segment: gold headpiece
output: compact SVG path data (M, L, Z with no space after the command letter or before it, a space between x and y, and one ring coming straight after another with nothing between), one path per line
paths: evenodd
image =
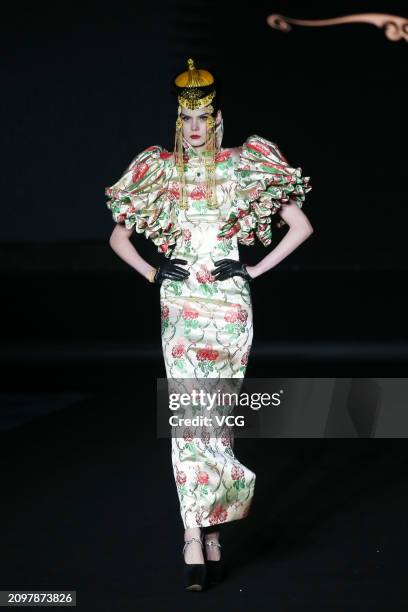
M211 104L216 94L214 77L209 71L195 68L193 59L188 58L188 69L176 77L174 83L181 91L178 95L178 117L176 123L176 132L174 153L180 181L181 189L180 209L188 209L188 197L186 189L184 169L184 158L181 109L183 107L193 110L208 107L209 113L213 113L214 108ZM213 209L217 208L215 180L215 158L217 145L214 119L210 114L207 118L207 138L204 158L206 173L206 182L207 204L208 208ZM213 84L212 90L207 90Z
M175 80L175 85L179 88L187 90L179 94L178 99L180 105L193 110L199 109L204 107L211 103L216 93L215 89L206 96L200 87L207 87L214 84L214 77L209 71L201 69L195 69L194 60L190 58L188 60L188 70L183 72Z

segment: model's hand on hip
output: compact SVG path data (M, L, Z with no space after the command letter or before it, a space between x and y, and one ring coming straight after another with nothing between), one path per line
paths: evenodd
M160 265L154 277L155 283L161 284L164 279L168 279L180 281L186 279L190 274L190 272L174 264L184 264L188 263L187 260L175 258L173 259L167 260Z
M224 280L232 277L233 276L239 276L243 277L246 281L252 281L254 278L247 272L246 268L247 264L242 263L233 259L222 259L215 262L216 269L211 271L211 273L215 278L217 280Z

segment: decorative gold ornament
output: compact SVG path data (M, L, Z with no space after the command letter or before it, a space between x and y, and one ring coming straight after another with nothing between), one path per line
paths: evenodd
M177 76L175 80L175 85L179 88L188 90L182 92L178 97L179 104L191 110L196 110L204 107L210 104L216 94L215 90L205 96L204 92L199 87L207 87L214 84L214 77L209 71L201 69L196 69L192 58L188 58L188 70Z
M216 93L215 91L211 93L204 97L199 97L199 94L201 93L199 89L197 92L189 92L183 96L179 95L178 97L179 103L183 106L192 110L196 110L202 108L206 106L211 103Z

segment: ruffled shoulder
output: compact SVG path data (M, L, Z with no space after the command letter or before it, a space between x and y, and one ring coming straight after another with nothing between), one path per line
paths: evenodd
M277 144L257 135L253 135L247 138L240 151L235 170L236 180L236 194L235 205L229 212L226 222L221 229L219 237L229 237L237 233L239 243L247 245L255 244L255 235L266 247L271 243L272 237L271 217L281 208L282 204L293 201L301 208L308 192L312 189L310 182L310 177L302 176L302 169L298 167L292 167L281 152ZM279 227L285 224L285 220L281 219L276 225Z
M168 187L171 174L171 166L172 154L159 145L153 145L144 150L135 157L118 181L111 186L105 188L105 195L109 197L106 205L111 212L114 221L124 225L128 230L134 226L137 233L143 233L157 245L159 252L169 256L171 252L170 247L174 246L181 230L177 225L176 212L168 195Z

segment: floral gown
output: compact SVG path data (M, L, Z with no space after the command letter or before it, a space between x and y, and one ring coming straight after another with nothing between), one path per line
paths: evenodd
M301 168L290 167L276 144L254 134L241 147L224 149L220 148L216 156L216 195L218 209L207 208L204 161L185 140L185 175L188 198L188 210L179 208L180 187L173 154L158 145L147 148L136 157L119 180L105 191L114 221L145 235L157 245L160 253L167 257L185 259L189 263L181 265L191 273L184 281L163 280L160 289L162 344L167 379L244 378L253 339L253 316L249 283L239 275L223 281L216 281L210 272L215 268L214 261L225 258L239 260L238 244L253 245L256 237L267 247L272 241L272 217L284 203L294 202L301 208L307 192L311 190L310 178L302 176ZM255 473L240 463L233 452L233 435L230 427L216 436L194 434L193 429L185 429L182 437L172 437L172 462L184 528L215 525L243 518L248 514L254 493ZM281 218L277 225L284 225Z

